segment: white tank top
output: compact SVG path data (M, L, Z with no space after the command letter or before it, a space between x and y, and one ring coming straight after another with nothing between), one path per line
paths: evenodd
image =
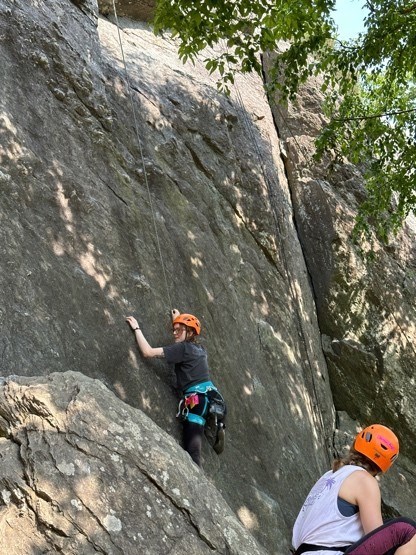
M355 471L366 471L362 468L354 465L345 465L335 472L329 471L322 476L313 487L307 497L294 525L292 543L296 550L302 543L318 545L339 547L352 544L362 538L364 534L359 513L347 517L342 515L338 508L338 496L340 488L344 480ZM329 555L327 551L321 553ZM312 552L316 555L320 552Z

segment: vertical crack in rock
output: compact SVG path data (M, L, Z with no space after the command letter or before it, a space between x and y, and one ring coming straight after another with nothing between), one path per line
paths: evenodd
M307 371L304 375L307 379L311 396L313 413L316 424L320 430L326 444L325 455L328 465L330 465L331 439L331 431L326 428L322 411L325 404L322 397L325 393L318 381L319 369L314 362L315 357L309 346L308 338L309 334L305 327L305 323L301 311L302 299L295 283L295 276L293 272L287 251L286 240L280 242L286 279L294 307L294 311L301 341L300 344L303 350ZM277 187L265 174L264 176L269 194L269 199L274 217L276 227L277 237L282 236L282 231L285 219L282 200L278 198ZM309 278L309 286L313 295L312 277L309 272L297 225L295 212L293 208L293 194L291 186L286 157L281 152L281 158L285 172L288 190L292 200L290 208L292 222L298 238L298 242L305 262L304 266ZM275 130L278 141L280 141L280 131L273 110L271 110ZM262 56L263 82L267 84L267 77ZM274 100L269 99L270 105ZM316 310L315 303L312 308Z

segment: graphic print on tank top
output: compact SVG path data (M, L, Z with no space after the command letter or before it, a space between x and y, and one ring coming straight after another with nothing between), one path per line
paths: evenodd
M309 507L313 505L323 494L326 490L330 490L336 481L333 477L329 477L316 484L316 490L315 488L311 491L304 504L301 511L305 511Z

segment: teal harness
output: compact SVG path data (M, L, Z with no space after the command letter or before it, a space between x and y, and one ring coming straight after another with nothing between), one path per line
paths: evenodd
M187 395L190 393L198 393L205 394L209 391L214 390L214 391L218 391L218 390L211 381L206 381L187 388L184 393Z
M187 388L184 392L183 398L179 401L178 412L176 416L188 421L193 422L202 426L205 426L206 422L206 418L209 402L207 394L210 391L214 391L218 392L218 390L211 381L206 381ZM192 413L187 406L187 399L196 394L201 394L204 399L204 406L201 415Z

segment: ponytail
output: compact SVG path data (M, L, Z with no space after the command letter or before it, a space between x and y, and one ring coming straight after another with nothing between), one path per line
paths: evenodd
M373 475L377 475L381 472L380 468L362 454L357 451L352 447L351 447L348 453L342 457L335 459L332 465L332 471L335 472L345 465L355 465L359 467L363 468Z

